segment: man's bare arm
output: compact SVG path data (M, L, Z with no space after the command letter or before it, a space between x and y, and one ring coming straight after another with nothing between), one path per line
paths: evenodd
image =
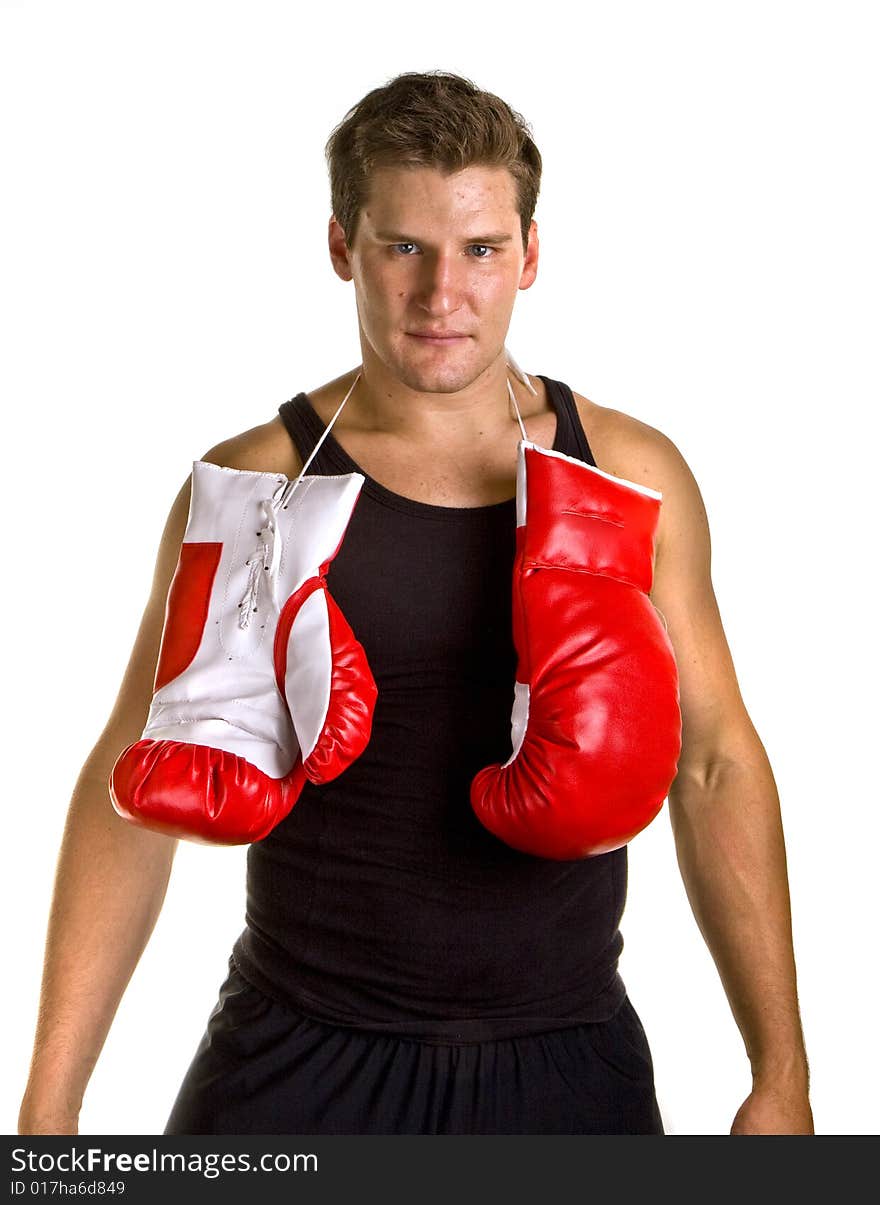
M42 984L31 1067L19 1117L19 1133L76 1133L83 1094L124 992L151 933L164 900L177 841L132 825L119 818L110 802L108 784L111 769L121 750L141 736L148 714L167 598L188 516L190 484L187 479L171 508L160 544L150 594L118 696L106 725L80 771L70 802L57 864L45 949Z
M699 487L677 447L656 431L644 456L645 478L663 491L652 600L666 621L679 669L684 742L678 772L668 798L679 867L694 916L715 962L751 1064L754 1090L735 1118L734 1132L813 1132L808 1096L808 1066L799 1016L785 847L778 794L768 756L744 706L712 584L710 532Z
M57 865L45 950L42 985L31 1067L19 1115L20 1133L76 1133L83 1095L125 990L153 930L164 900L177 841L123 821L111 807L108 784L111 768L122 750L141 736L149 711L168 594L188 518L191 481L187 478L171 508L160 543L150 594L113 711L79 774L70 804ZM246 432L211 449L201 459L233 468L275 472L278 453L277 424L269 423Z

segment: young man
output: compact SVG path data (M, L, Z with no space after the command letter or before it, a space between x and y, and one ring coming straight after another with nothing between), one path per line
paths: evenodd
M409 73L368 94L334 132L328 145L333 208L328 244L335 273L355 285L362 364L281 406L279 416L210 450L203 459L222 466L296 476L340 404L349 399L309 469L311 474L364 472L365 488L327 582L369 658L379 691L369 746L342 776L321 788L307 783L290 816L249 850L247 925L233 951L228 978L168 1121L166 1133L662 1133L648 1042L616 969L626 880L626 847L583 860L559 861L523 855L480 828L468 804L468 785L476 769L510 755L514 653L510 610L518 423L507 392L509 379L529 439L662 494L651 599L667 623L679 670L683 744L669 803L681 871L696 918L716 963L750 1059L754 1088L733 1119L734 1133L812 1133L806 1058L799 1022L783 835L773 774L740 695L711 583L709 533L698 486L676 447L660 432L544 376L520 377L509 368L505 340L517 292L533 284L538 267L537 198L542 161L523 123L502 101L454 75ZM161 909L176 842L123 822L109 807L107 777L120 751L140 736L150 704L166 601L188 515L189 480L171 507L142 624L112 713L76 784L58 870L34 1056L20 1119L22 1133L74 1133L85 1088L120 1000Z

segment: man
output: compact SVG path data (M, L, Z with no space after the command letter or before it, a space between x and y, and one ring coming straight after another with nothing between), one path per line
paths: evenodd
M710 579L709 532L698 486L677 448L659 431L545 378L511 373L504 344L517 294L537 278L540 157L521 119L496 97L446 73L409 73L370 93L347 115L328 143L333 208L328 247L336 275L354 284L363 364L281 407L279 416L213 448L203 459L231 468L296 476L344 397L347 403L309 472L364 472L364 492L327 582L367 652L380 691L366 752L333 784L306 787L290 815L248 853L248 925L235 946L227 981L168 1121L167 1133L661 1133L648 1042L616 970L625 883L625 849L569 863L514 852L480 828L467 803L467 783L478 768L509 753L513 669L509 605L518 422L508 401L509 379L529 439L662 494L651 599L665 620L678 664L683 742L669 804L681 872L697 922L714 957L751 1064L754 1088L735 1114L732 1133L812 1133L807 1064L799 1021L783 835L773 774L741 698ZM74 1133L85 1088L120 1000L162 907L176 842L122 821L110 808L106 781L119 752L140 736L150 704L167 597L188 515L189 480L171 507L142 624L113 711L76 784L59 862L33 1061L20 1116L21 1133Z

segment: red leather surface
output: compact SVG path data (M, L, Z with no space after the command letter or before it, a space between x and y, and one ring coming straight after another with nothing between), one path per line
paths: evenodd
M243 758L207 746L142 739L126 748L114 764L110 779L111 800L117 813L131 822L169 835L212 844L246 844L262 839L290 812L306 780L300 758L284 779L272 779Z
M222 543L182 543L177 566L168 594L162 639L153 688L154 694L184 671L194 658L201 641L208 612L211 593L222 550Z
M659 516L660 500L600 474L583 464L549 456L533 449L526 449L527 515L523 553L525 564L531 568L543 565L602 574L632 584L647 593L651 590L653 538Z
M682 742L677 667L666 629L647 594L652 582L652 545L660 501L568 462L527 450L527 523L518 529L513 581L513 633L518 656L517 681L530 686L528 726L519 753L509 767L487 766L471 782L471 803L480 821L501 840L526 853L563 860L592 856L625 845L657 815L674 779Z
M286 700L285 677L289 642L296 639L296 618L304 602L318 589L324 592L329 622L331 675L328 711L318 741L304 763L305 773L310 781L317 784L329 782L345 770L365 749L370 739L377 689L365 652L320 576L307 580L286 602L277 624L274 651L276 680L282 695ZM293 713L297 702L293 700L287 702Z
M279 713L284 713L286 656L298 609L315 589L324 589L328 611L330 649L315 649L317 675L326 661L330 675L330 703L324 729L305 767L300 755L284 779L274 779L244 758L207 745L143 737L123 751L110 774L110 793L116 811L130 821L171 835L212 843L239 844L259 840L289 813L308 776L316 783L336 777L368 744L377 690L362 647L325 589L324 574L342 542L341 534L335 550L281 611L272 648L274 662L247 667L252 685L265 670L265 694L270 694L273 669L281 694L276 700ZM202 643L223 546L222 542L183 542L168 595L162 639L153 686L154 697L190 667ZM186 682L181 683L180 735L196 734L200 721L225 722L228 701L238 695L240 684L234 664L227 666L224 659L217 672L217 699L187 699ZM287 716L264 716L266 732L241 733L234 746L258 755Z

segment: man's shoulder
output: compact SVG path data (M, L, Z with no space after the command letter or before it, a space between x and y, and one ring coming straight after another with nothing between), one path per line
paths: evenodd
M597 467L618 477L647 486L662 493L662 503L656 538L657 551L672 540L675 533L691 532L705 525L705 512L698 484L686 460L672 439L659 429L624 411L600 405L573 391L580 418Z
M302 461L290 436L280 416L276 415L270 420L233 435L210 448L200 459L224 467L248 471L278 473L290 477L298 474L302 466Z
M614 475L663 491L665 482L672 481L688 468L684 459L673 441L661 430L622 410L602 405L572 390L584 431L598 467Z

